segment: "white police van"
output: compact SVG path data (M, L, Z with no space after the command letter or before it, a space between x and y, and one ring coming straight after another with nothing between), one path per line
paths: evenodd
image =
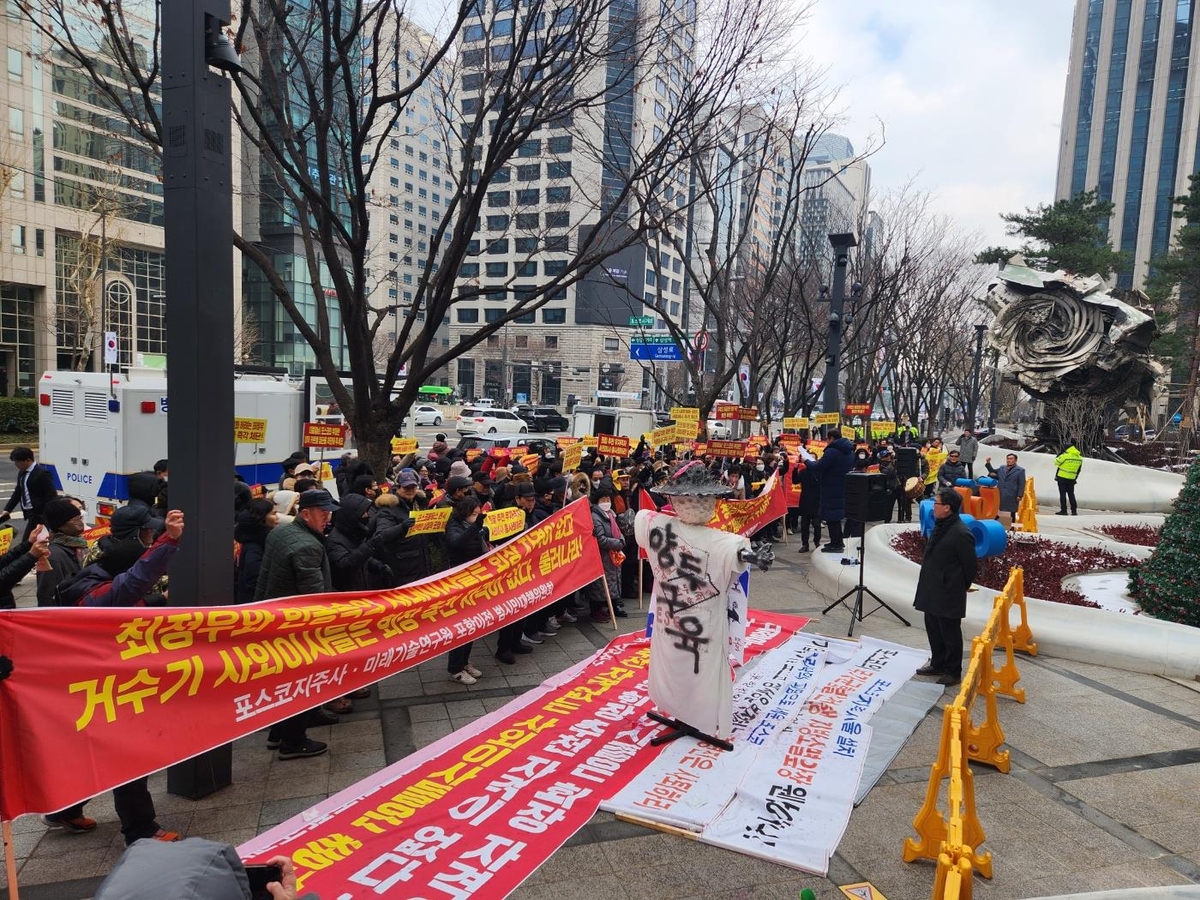
M104 523L116 507L128 499L126 481L130 474L150 470L156 461L168 457L167 427L169 415L166 374L163 370L130 368L127 373L49 371L38 382L40 461L51 469L61 491L84 500L88 504L87 520ZM247 484L276 484L281 477L281 462L299 446L304 422L304 393L299 383L275 375L240 373L235 380L235 417L267 420L262 443L235 443L234 465ZM214 485L229 482L229 458L211 461Z

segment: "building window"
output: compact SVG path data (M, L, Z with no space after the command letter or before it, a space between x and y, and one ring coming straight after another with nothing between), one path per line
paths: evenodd
M23 55L20 50L10 47L7 50L7 69L10 80L21 81L23 76Z
M537 189L523 189L516 192L517 205L526 206L536 206L540 201L540 191Z
M23 225L13 225L11 231L11 252L15 254L24 254L26 245L26 227Z
M545 338L545 349L558 349L558 337L553 335L547 335Z
M479 263L461 263L459 270L460 277L469 278L477 277L479 274Z
M516 252L521 253L534 253L537 249L537 239L532 237L517 237L514 242Z
M545 217L546 221L547 228L565 228L569 226L570 216L568 212L548 212Z
M511 199L511 194L507 191L495 191L487 193L488 206L495 207L504 207L510 205Z
M604 340L604 351L609 352L614 352L620 350L619 339L614 337L606 337Z
M550 235L545 238L545 248L547 252L569 252L569 241L567 235Z
M500 343L500 338L496 335L492 335L487 337L486 342L487 347L499 347Z
M8 114L8 121L9 133L12 138L16 140L23 140L24 134L23 110L19 108L9 107Z
M566 324L566 310L561 308L543 308L542 313L542 320L544 324Z
M506 312L503 308L485 309L485 321L490 324L498 322L502 319Z
M487 249L487 253L491 255L503 255L509 253L509 241L505 238L495 239L488 242Z
M484 36L483 25L475 24L464 26L462 34L464 42L473 42L482 40ZM464 80L463 89L470 90L476 89L479 85L468 87L466 77Z
M541 151L541 141L537 139L531 139L523 142L518 149L518 157L535 157L540 155Z
M488 262L486 265L486 275L490 277L505 277L508 273L508 264L505 262Z
M492 35L495 37L505 37L513 35L513 19L496 20L493 24L492 29Z
M511 177L510 169L506 167L501 167L492 175L492 184L504 184L509 182Z
M516 217L516 225L518 229L526 231L531 230L537 230L539 223L539 217L538 213L518 213Z
M473 359L460 357L457 361L457 383L459 392L465 399L473 396L475 391L475 363Z
M544 274L548 276L556 276L562 274L566 269L566 261L548 260L544 262Z
M499 216L493 215L486 218L488 230L499 231L503 231L507 229L511 218L507 216Z
M521 165L517 167L517 180L523 182L535 181L539 179L541 174L541 168L540 164L533 164L529 165Z
M536 261L525 261L516 264L515 275L520 276L536 276L538 267Z
M459 307L457 310L457 322L465 324L474 324L479 322L479 309L468 307Z
M566 203L570 202L570 187L566 186L560 187L548 187L546 190L546 199L547 203Z
M558 179L571 177L571 163L568 161L558 161L556 162L551 162L547 164L547 177L550 179Z
M547 148L550 153L555 154L563 154L571 152L572 148L572 136L567 135L565 136L557 136L548 138L547 143Z
M516 349L528 349L528 335L517 335L514 339L514 344Z

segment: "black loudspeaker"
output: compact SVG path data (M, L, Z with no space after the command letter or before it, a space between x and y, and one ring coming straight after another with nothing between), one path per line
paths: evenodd
M896 467L897 475L902 485L911 477L919 477L920 473L919 452L916 447L900 447L895 449L897 454Z
M880 473L864 473L849 473L845 479L845 506L846 520L863 523L883 521L893 498L887 488L886 477Z

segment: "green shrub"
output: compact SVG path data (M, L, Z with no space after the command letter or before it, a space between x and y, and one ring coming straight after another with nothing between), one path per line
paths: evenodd
M1167 518L1160 532L1158 544L1152 556L1130 573L1130 594L1136 599L1144 613L1156 618L1193 626L1200 626L1200 571L1195 563L1200 556L1200 459L1189 468L1184 487L1174 502L1174 510Z
M0 433L13 434L34 434L38 432L38 402L36 398L28 397L0 397Z

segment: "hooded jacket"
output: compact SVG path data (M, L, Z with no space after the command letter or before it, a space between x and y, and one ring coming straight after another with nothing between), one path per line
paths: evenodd
M255 590L262 563L266 539L272 529L268 525L249 521L244 514L240 514L235 525L234 538L240 546L235 576L235 603L240 604L253 602Z
M352 493L343 496L340 509L334 513L332 530L326 541L334 589L338 591L363 591L392 586L394 574L387 564L374 556L382 546L392 540L399 540L408 525L394 525L372 534L372 523L362 517L371 515L375 508L374 504L363 495Z
M820 493L819 516L826 521L841 521L845 519L845 477L854 466L854 445L848 438L841 437L827 445L820 458L814 462L808 464L808 468L814 472L820 481Z
M375 557L385 564L392 572L392 586L407 584L428 576L437 571L431 551L432 536L425 534L408 537L407 532L412 522L410 514L421 509L415 498L411 505L398 495L388 493L376 498L376 526L380 539L374 551Z
M1083 459L1082 454L1074 445L1070 445L1060 454L1055 459L1056 471L1055 478L1073 481L1077 480L1082 467Z
M131 539L112 542L105 547L104 540L100 545L105 548L97 561L85 566L62 594L63 605L123 607L148 605L147 597L159 579L168 572L170 563L178 549L178 541L163 533L151 547L143 550L132 567L114 573L110 566L106 567L105 555L111 552L115 555L119 552L118 545L127 544Z

